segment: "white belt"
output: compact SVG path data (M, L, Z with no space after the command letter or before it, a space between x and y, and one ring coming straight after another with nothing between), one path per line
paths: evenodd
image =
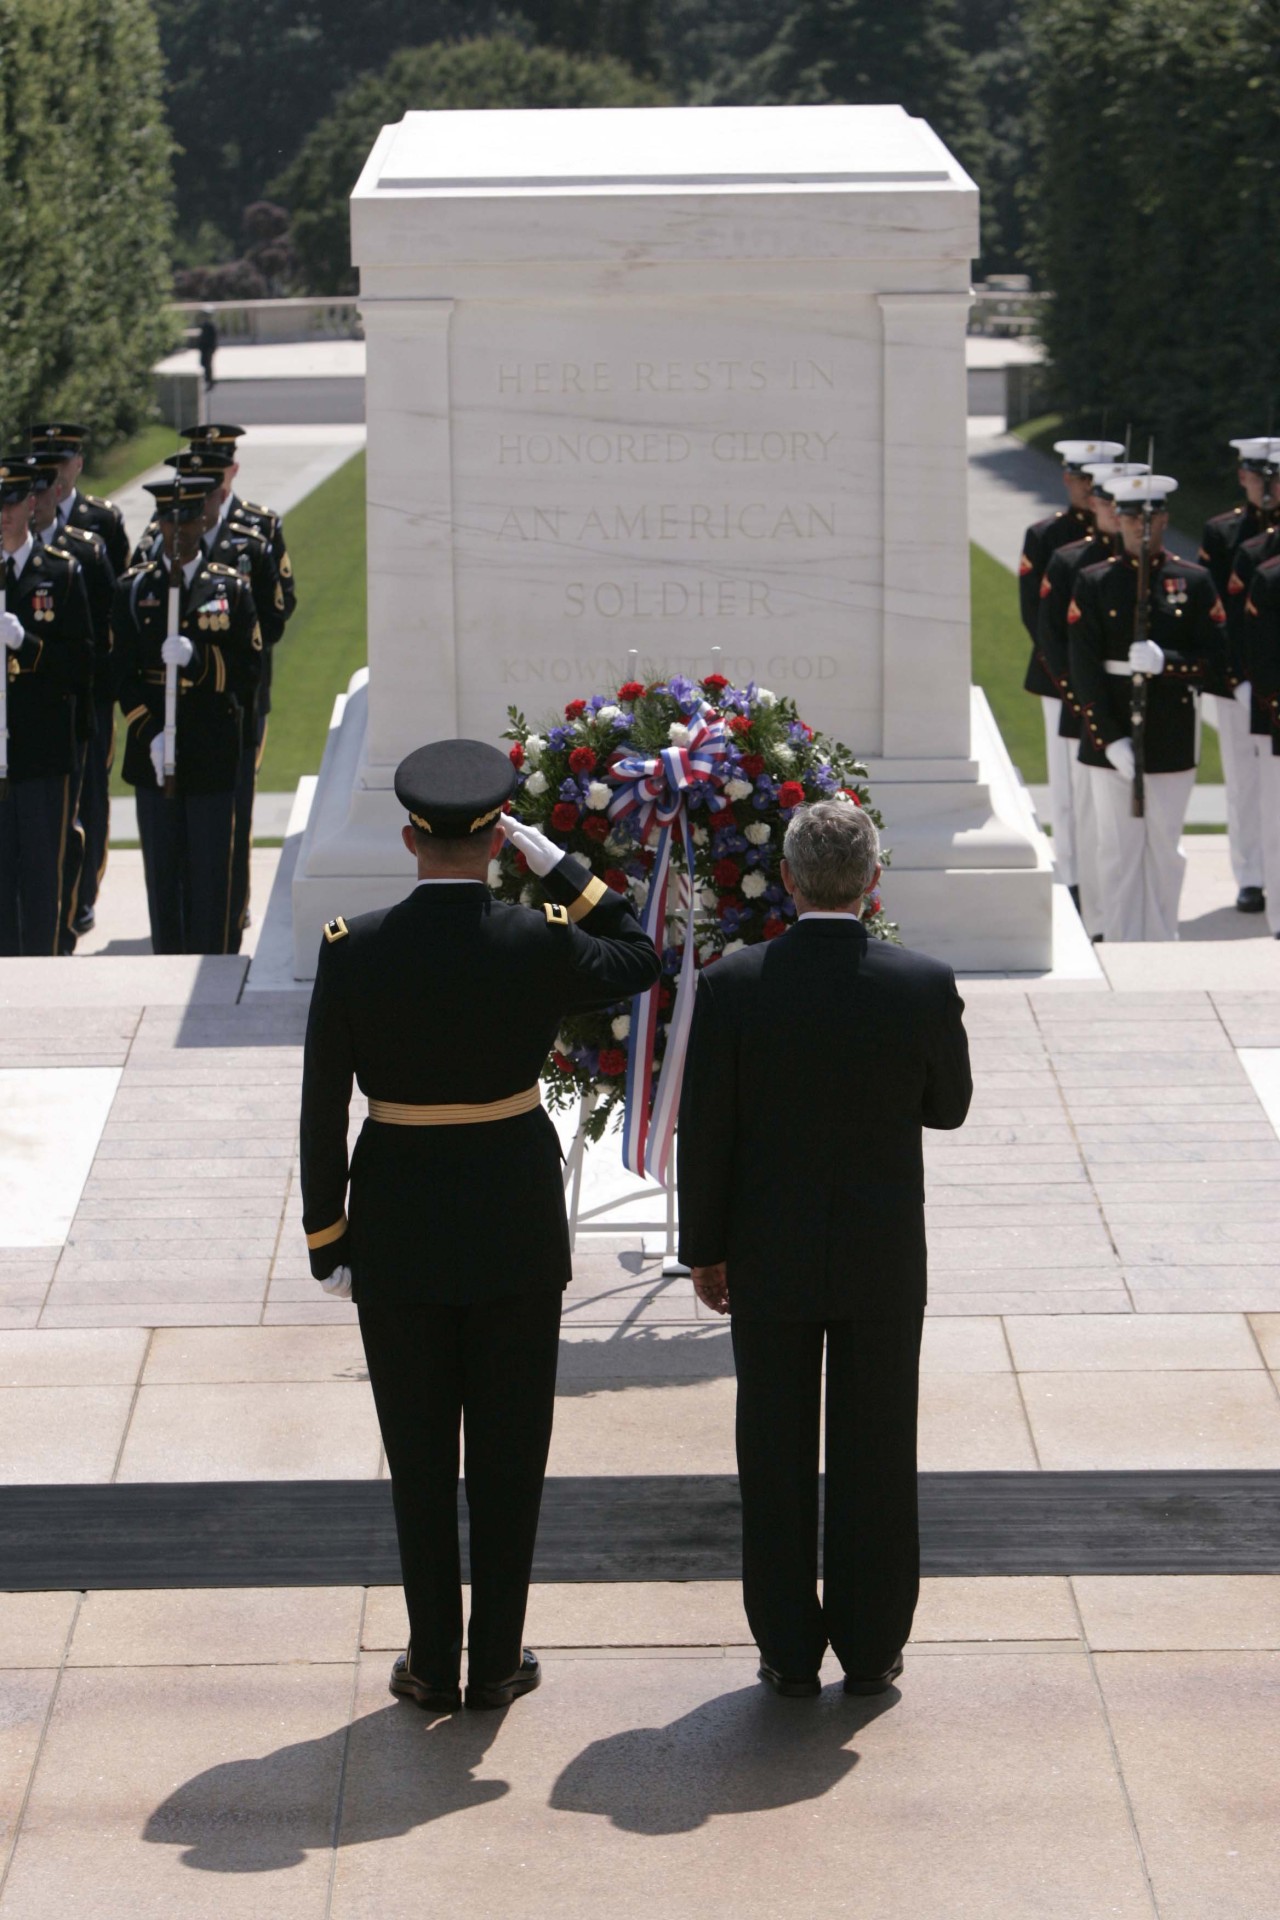
M1112 675L1126 677L1131 677L1135 670L1125 661L1107 659L1103 664L1106 672Z

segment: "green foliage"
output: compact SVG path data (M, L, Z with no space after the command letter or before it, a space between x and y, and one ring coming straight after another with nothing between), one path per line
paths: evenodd
M0 169L5 207L0 222L0 284L5 290L0 322L0 423L11 440L38 411L85 418L99 447L136 428L151 408L150 365L172 344L173 328L166 310L170 216L169 142L160 113L161 64L151 0L0 0Z
M1174 472L1221 463L1225 438L1267 428L1276 416L1280 372L1274 343L1280 287L1280 7L1275 0L1240 0L1232 7L1208 7L1203 0L1032 0L1035 260L1055 298L1044 325L1062 409L1071 420L1131 422L1140 447L1152 431Z
M666 96L621 63L609 58L585 58L547 47L527 46L509 34L450 45L432 45L395 54L383 72L357 81L312 132L294 161L272 188L294 213L292 235L303 283L315 295L355 291L356 277L350 263L348 198L378 131L410 110L630 106L657 104Z

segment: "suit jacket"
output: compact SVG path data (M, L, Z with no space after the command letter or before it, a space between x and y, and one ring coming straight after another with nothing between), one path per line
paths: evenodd
M321 947L305 1045L301 1127L302 1216L315 1276L324 1278L340 1263L352 1267L356 1298L426 1303L475 1303L506 1293L567 1285L570 1263L559 1145L554 1125L542 1107L498 1121L428 1126L365 1121L348 1170L348 1112L353 1078L370 1098L415 1105L493 1103L535 1086L565 1014L626 1001L658 978L660 959L625 899L593 882L584 862L567 855L544 884L577 919L495 901L486 886L473 882L423 886L389 909L330 924Z
M689 1266L726 1261L731 1311L786 1320L821 1320L921 1310L927 1287L922 1128L958 1128L966 1118L972 1090L962 1006L951 970L938 961L870 939L858 921L802 919L783 936L725 958L700 979L678 1120L680 1257Z

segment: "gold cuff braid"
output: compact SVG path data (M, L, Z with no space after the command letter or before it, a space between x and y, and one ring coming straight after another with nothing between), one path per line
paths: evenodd
M604 881L597 876L593 876L575 901L569 905L567 911L571 920L577 922L583 918L608 895L611 890Z
M331 1226L317 1232L305 1234L308 1250L317 1250L335 1242L347 1232L348 1224L345 1211L338 1221Z

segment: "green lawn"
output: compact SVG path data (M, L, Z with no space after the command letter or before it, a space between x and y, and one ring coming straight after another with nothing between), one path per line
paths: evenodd
M86 463L84 479L88 491L98 494L110 494L152 467L156 466L183 444L172 428L161 424L150 424L129 438L114 445L101 455L92 454Z

